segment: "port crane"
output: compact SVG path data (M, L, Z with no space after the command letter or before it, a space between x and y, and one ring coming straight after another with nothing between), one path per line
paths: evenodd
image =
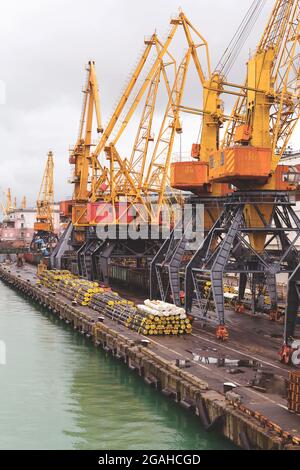
M203 100L203 106L202 110L180 105L179 109L181 113L195 114L201 118L200 142L192 146L191 162L171 163L171 186L178 190L194 193L195 197L189 198L185 201L193 208L190 212L184 214L184 218L174 228L169 238L167 238L151 262L150 279L150 296L153 300L159 297L165 301L172 300L177 306L181 305L183 297L181 289L180 272L184 257L191 256L187 235L188 229L192 236L193 217L195 217L195 205L204 204L203 218L202 223L207 234L221 213L223 205L223 199L231 192L228 184L208 182L203 176L205 176L210 154L219 148L220 131L225 121L224 106L220 97L222 90L222 75L217 71L212 71L208 45L199 32L184 15L184 12L180 14L188 47L191 52L191 58L195 66L199 81L196 85L202 89ZM206 50L206 64L201 58L199 51L199 39L201 44Z
M108 188L114 184L114 179L110 178L113 165L109 168L101 161L107 142L120 120L130 99L135 91L141 78L142 84L137 93L136 99L124 119L121 126L124 130L127 124L157 71L171 39L167 38L166 43L161 45L155 33L149 38L145 39L145 47L142 54L116 107L95 148L92 153L89 142L85 145L86 140L91 135L92 127L92 106L99 109L97 116L98 129L103 130L98 118L100 117L100 108L96 105L99 100L96 94L97 86L90 86L91 79L95 80L95 73L89 76L87 83L82 116L86 116L89 110L89 118L81 119L79 140L71 154L70 161L75 167L73 182L77 185L77 191L75 190L72 212L72 223L68 226L52 256L52 266L61 267L61 261L66 250L76 249L84 245L88 234L93 235L94 220L88 220L88 201L104 200L107 193ZM145 80L142 76L152 57L151 50L155 50L154 62L150 63L150 72L146 72ZM85 158L78 158L78 149L85 147ZM86 135L82 139L83 121L86 121ZM91 171L90 181L88 185L87 168ZM85 161L84 171L81 171L81 161ZM88 108L86 95L90 96ZM122 131L118 130L120 136ZM76 171L76 161L78 165Z
M6 194L6 202L5 206L0 200L0 203L2 210L4 216L10 215L8 214L11 212L17 209L17 201L16 196L13 201L12 203L12 199L11 190L9 187ZM27 204L26 200L26 196L23 196L21 203L21 207L22 209L26 209Z
M62 259L66 251L71 250L76 250L84 244L89 224L87 220L87 204L96 177L100 172L105 181L106 171L92 155L92 148L94 145L93 137L95 132L98 135L103 133L102 117L101 112L99 90L95 65L95 61L89 61L86 67L86 77L83 89L83 97L78 136L75 145L70 149L69 158L69 162L72 166L72 176L68 181L74 185L72 201L64 201L61 213L69 222L66 227L51 255L51 263L53 267L60 268Z
M204 204L205 234L209 233L223 212L223 204L229 202L220 195L230 193L230 185L239 187L234 179L226 178L214 178L210 175L215 166L213 155L221 153L222 161L225 153L219 150L227 145L246 145L246 136L242 142L240 135L244 132L249 137L251 127L249 123L250 115L247 111L247 92L252 92L253 103L257 103L253 95L254 89L249 87L248 78L244 88L227 81L223 71L227 62L232 61L231 57L236 57L236 51L231 50L229 54L220 61L221 69L217 68L214 77L214 85L204 85L204 92L212 98L217 97L221 105L221 94L226 93L239 96L231 116L224 116L212 126L216 114L213 109L199 110L183 107L183 111L197 113L203 117L201 144L193 145L192 156L198 159L197 163L189 162L173 163L172 168L172 185L176 188L194 192L198 197L195 201ZM276 189L295 189L299 183L299 174L296 168L280 165L276 166L284 153L290 137L298 121L297 94L293 94L294 99L292 103L289 99L289 108L285 107L281 88L285 82L296 89L297 81L297 35L298 7L295 2L276 2L265 34L258 49L260 49L267 36L272 37L272 43L267 44L269 48L274 48L279 59L274 61L273 68L278 67L277 73L281 80L275 78L277 99L266 119L271 128L266 127L266 133L274 134L273 147L274 162L272 172L267 173L272 190L272 178L276 180ZM156 298L158 294L165 301L170 294L175 304L181 303L180 292L179 270L187 244L185 234L175 240L176 228L168 240L164 243L151 264L151 298ZM193 258L187 269L187 293L186 304L192 311L193 291L195 286L201 318L205 317L214 300L213 292L214 284L208 269L194 269L191 274L190 267L198 262ZM240 274L239 302L244 297L247 281L251 283L253 299L253 308L255 312L257 300L262 284L267 288L271 301L270 318L275 319L278 310L275 273L253 273L248 271ZM249 32L251 23L261 8L262 2L254 2L235 37L242 38L245 32ZM248 240L248 244L264 251L267 235L263 233L262 223L257 232L252 225ZM217 252L222 241L222 237L217 236L210 238L209 253ZM228 332L222 320L217 329L217 338L228 339ZM229 120L222 146L220 142L220 129L224 120ZM255 211L249 214L253 206L247 204L245 212L251 220L257 222L258 217ZM257 187L255 172L251 171L248 177L249 181L248 188ZM236 250L235 257L245 254L240 245ZM261 122L257 120L256 136L261 130ZM208 298L204 288L207 284L211 286ZM294 75L291 71L291 53L293 57ZM270 202L268 206L260 205L267 211L272 209ZM237 303L236 308L241 312L242 304ZM252 71L260 69L252 64ZM261 81L261 70L256 73ZM248 162L241 159L241 166ZM222 104L219 108L219 116L223 108ZM279 130L280 118L283 130ZM203 99L204 104L208 104L208 99ZM242 175L243 185L247 180ZM210 123L206 130L205 121ZM291 25L291 32L285 30ZM240 45L233 39L232 44ZM251 124L255 133L255 123ZM237 92L237 88L241 88L242 92ZM296 231L295 225L290 231ZM269 235L268 244L271 244Z
M36 221L34 224L34 233L31 245L31 250L36 250L44 254L44 256L49 256L58 239L57 235L54 231L54 164L52 151L49 151L48 154L45 168L38 196L37 203Z
M101 130L102 135L93 152L88 153L93 173L90 190L87 190L87 178L82 179L77 177L78 181L85 189L85 194L82 200L84 203L88 200L95 201L100 198L101 200L108 187L114 185L114 180L110 178L113 164L109 169L100 161L108 140L115 129L125 108L133 94L137 83L151 58L150 54L154 47L157 52L157 56L151 66L151 70L144 79L135 99L121 125L115 142L119 139L131 118L138 104L143 96L160 65L162 59L173 36L173 31L166 41L166 43L162 45L158 39L156 34L145 40L145 47L143 52L115 109L112 116L104 130L99 124L100 110L99 104L99 99L94 96L93 100L95 107L99 110L97 114L98 126ZM72 220L75 227L88 227L92 224L85 219L80 220L80 217L76 217L76 212ZM91 134L92 119L88 121L87 131ZM82 210L86 216L87 206L83 205ZM79 200L79 194L75 192L75 200ZM75 159L73 155L70 160L74 163ZM96 90L96 85L92 88Z
M208 181L207 170L211 153L219 149L221 130L226 120L231 118L224 113L224 105L221 97L222 93L237 95L236 90L225 81L225 66L232 64L232 59L237 57L241 46L245 41L255 24L263 5L262 1L252 3L244 18L215 70L211 71L208 45L206 44L208 60L207 72L204 73L198 45L193 38L191 32L196 32L196 37L201 34L187 21L185 28L187 44L193 49L193 57L199 81L196 85L202 89L203 99L203 105L202 109L180 106L180 112L197 115L201 120L201 129L197 143L192 146L191 156L193 160L171 164L171 186L182 191L192 192L195 196L186 201L193 207L192 211L184 213L184 218L173 231L157 253L151 264L150 283L150 295L152 299L160 297L163 301L172 300L175 304L180 305L184 297L184 292L180 272L184 270L188 259L192 257L192 252L189 248L188 238L192 235L192 227L195 223L195 216L196 206L202 205L204 209L201 215L204 235L208 233L220 216L227 196L232 190L229 184ZM198 233L198 239L203 235Z
M228 199L222 213L210 231L201 247L187 266L185 281L186 307L189 312L193 311L195 299L200 317L208 312L203 311L203 306L207 299L203 299L200 286L202 277L209 277L211 284L211 294L215 304L218 320L217 336L221 339L227 339L228 333L225 323L224 288L223 279L224 273L237 273L240 277L240 296L242 297L249 274L253 276L254 282L263 279L268 286L270 296L276 309L276 274L288 273L290 277L287 305L284 349L282 355L284 360L288 361L299 302L297 291L299 255L296 246L299 235L299 220L293 208L294 191L298 184L298 176L287 168L278 165L298 121L299 113L299 1L276 1L270 18L254 55L247 64L247 78L242 86L223 81L219 93L223 94L226 86L238 90L238 98L232 112L222 145L216 151L210 152L203 183L224 183L232 185L236 190Z

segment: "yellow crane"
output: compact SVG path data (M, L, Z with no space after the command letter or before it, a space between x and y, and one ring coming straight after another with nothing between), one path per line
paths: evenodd
M35 231L31 245L31 248L40 251L46 255L50 253L56 243L58 238L54 231L54 164L52 151L49 151L48 154L46 164L38 197L37 202L36 222L34 224L34 231Z
M185 65L186 66L184 82L189 68L193 62L199 82L192 85L195 89L199 89L202 93L203 109L192 108L182 104L184 91L184 87L176 92L176 99L169 105L175 107L178 131L182 132L180 121L180 114L186 113L195 115L201 119L200 143L193 145L192 155L194 160L171 164L174 134L167 118L170 108L166 112L165 119L149 169L144 188L148 194L157 194L159 209L166 190L167 172L171 165L170 185L174 188L194 193L198 196L197 202L204 205L204 228L208 232L219 216L222 209L222 203L219 197L229 194L229 185L219 184L208 184L207 175L207 168L210 153L218 149L220 129L224 121L224 111L222 102L220 98L221 88L221 78L219 73L212 71L208 43L185 15L181 11L180 18L188 48ZM187 232L192 225L187 211L184 216L184 223L180 222L174 229L157 252L151 263L150 286L150 295L152 299L160 297L164 301L173 301L176 305L181 305L183 296L179 273L183 263L183 258L187 258L191 255L187 251ZM202 180L197 175L204 176ZM203 49L205 52L203 61Z
M166 46L161 46L155 34L151 38L145 40L145 49L115 110L109 122L104 131L101 124L101 119L98 89L95 71L93 63L89 63L87 84L86 84L79 138L75 147L70 156L70 162L75 165L74 176L72 180L75 185L74 198L75 202L73 210L72 222L74 227L80 232L80 228L83 229L93 224L87 221L87 202L89 198L93 201L103 197L103 193L107 190L108 186L112 190L115 185L115 178L111 176L114 172L114 162L110 162L109 169L100 161L100 157L104 150L107 142L109 138L116 126L140 76L144 70L153 47L164 49L163 55L159 50L155 63L151 69L155 73L166 50ZM95 108L97 120L97 130L102 133L102 137L93 152L91 152L91 141L93 112ZM122 124L122 130L118 132L115 142L117 142L132 116L137 104L135 99L130 111L127 115ZM147 76L138 94L137 100L140 100L149 83L149 78L153 73ZM86 124L84 133L84 123ZM84 237L84 231L81 232ZM122 164L121 160L118 161Z
M5 210L7 216L8 214L12 212L14 208L12 200L11 190L12 189L8 188L6 196L6 205Z
M72 224L60 240L60 249L54 251L52 258L54 264L59 264L68 241L64 237L72 240L71 245L76 251L79 246L84 244L89 228L95 224L91 219L87 221L87 210L88 206L87 195L87 187L89 192L89 200L93 202L100 199L104 201L104 195L107 189L110 185L110 173L113 167L107 168L101 160L106 144L120 118L129 99L131 98L136 85L151 57L150 52L157 43L155 34L150 38L145 40L145 48L141 57L114 111L113 115L105 129L94 151L90 152L90 145L85 145L85 138L82 124L80 127L83 144L86 150L85 157L77 158L77 152L72 152L70 162L76 166L76 160L78 163L73 180L77 185L78 191L75 192L75 198L72 216ZM92 120L87 118L86 136L90 138L92 127ZM155 60L155 66L150 66L156 71L164 54L160 54L159 58ZM95 105L97 102L97 96L89 93L90 98L89 103ZM86 99L84 100L82 116L86 116L88 108ZM142 85L144 91L147 89L149 80L149 73ZM91 90L89 84L91 80L89 74L86 91ZM84 171L80 171L80 160L84 162ZM91 178L87 178L87 169L91 170ZM91 119L92 115L90 105L89 110ZM102 128L98 119L98 128ZM92 90L98 90L95 85ZM139 92L140 97L144 94ZM90 179L89 186L86 185ZM79 141L81 149L82 144Z
M4 206L1 200L0 203L2 211L4 217L8 217L10 213L12 213L16 207L15 206L16 201L12 202L12 197L11 190L9 187L8 189L5 196L6 201Z
M299 120L300 102L299 98L300 58L300 3L295 0L277 0L256 51L247 64L247 77L243 85L232 84L223 78L218 92L236 94L238 98L230 117L222 146L215 151L210 152L207 167L207 179L209 183L226 183L235 187L236 191L228 200L224 210L202 246L187 267L186 278L187 311L191 311L195 287L200 312L204 301L198 280L204 275L210 277L211 289L219 323L216 335L221 339L226 339L228 335L225 325L223 274L229 271L238 273L242 282L241 292L245 291L247 276L252 275L253 293L257 283L263 282L268 286L272 307L276 309L276 274L287 272L290 276L286 318L285 345L282 355L285 361L290 357L291 340L294 330L299 300L296 290L299 274L298 266L300 258L296 245L300 229L300 222L293 208L293 191L300 182L294 172L291 180L288 167L277 166Z

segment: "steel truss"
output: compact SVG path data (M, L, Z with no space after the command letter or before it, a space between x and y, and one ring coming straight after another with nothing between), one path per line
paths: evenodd
M171 299L175 305L181 306L181 288L183 289L181 278L181 271L183 274L183 279L187 263L192 257L194 252L190 249L190 243L195 242L195 239L191 239L191 234L196 234L198 224L195 223L195 216L197 216L196 205L204 205L205 211L211 223L215 223L214 211L224 207L224 198L207 198L193 197L185 202L192 206L193 210L188 215L184 214L184 220L181 220L171 233L170 237L163 243L160 249L152 260L150 270L150 299L159 299L169 302Z
M300 253L296 247L300 237L300 220L294 210L295 200L291 193L267 191L252 191L250 192L237 192L230 196L225 204L223 212L206 237L204 242L187 266L185 280L185 291L186 311L202 319L206 319L208 312L213 304L216 312L218 325L221 330L226 331L225 322L224 275L232 273L238 274L240 279L239 296L241 302L244 297L248 277L252 276L252 288L256 289L257 284L265 283L268 289L271 300L271 308L277 310L276 275L284 273L289 275L286 311L285 338L285 344L290 345L294 335L299 304L299 297L297 288L300 284ZM247 224L245 214L245 209L250 206L255 209L259 221L258 226ZM256 251L249 238L260 233L265 235L265 244L262 251ZM271 220L266 220L261 209L262 205L272 205ZM203 284L208 282L211 287L209 292L203 288Z

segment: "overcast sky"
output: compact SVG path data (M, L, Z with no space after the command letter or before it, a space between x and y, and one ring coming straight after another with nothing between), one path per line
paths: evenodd
M95 60L99 84L104 124L110 114L136 58L143 47L144 36L152 34L155 28L159 36L164 37L168 28L170 17L178 12L180 6L208 41L214 66L217 62L250 5L252 0L70 0L12 0L8 1L0 0L0 79L6 84L6 102L0 106L1 163L0 178L0 197L8 186L19 199L25 194L32 205L37 195L48 149L52 149L55 156L55 180L56 200L72 195L72 187L66 183L71 171L68 162L68 148L76 141L82 100L81 91L85 77L84 66L90 59ZM240 81L245 74L245 64L249 50L253 49L259 38L266 16L273 4L273 0L268 0L263 15L238 60L230 80ZM189 103L198 106L197 82L188 89ZM195 93L195 103L190 103Z

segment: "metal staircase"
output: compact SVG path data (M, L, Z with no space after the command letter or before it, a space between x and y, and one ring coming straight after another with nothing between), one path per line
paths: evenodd
M97 278L94 267L93 258L94 253L100 248L103 244L102 240L93 238L86 241L86 242L80 249L77 253L78 259L79 272L82 277L89 280L93 280Z
M180 268L182 264L183 258L187 248L188 242L186 235L192 224L192 219L190 219L183 233L182 224L180 223L172 232L170 236L163 244L151 263L150 270L150 295L152 300L159 297L164 301L172 300L175 305L180 306L181 304L180 293L181 289L180 282Z
M67 251L72 249L71 242L73 227L72 223L70 222L65 230L59 239L50 257L51 267L57 269L61 269L62 266L61 261L63 257Z

